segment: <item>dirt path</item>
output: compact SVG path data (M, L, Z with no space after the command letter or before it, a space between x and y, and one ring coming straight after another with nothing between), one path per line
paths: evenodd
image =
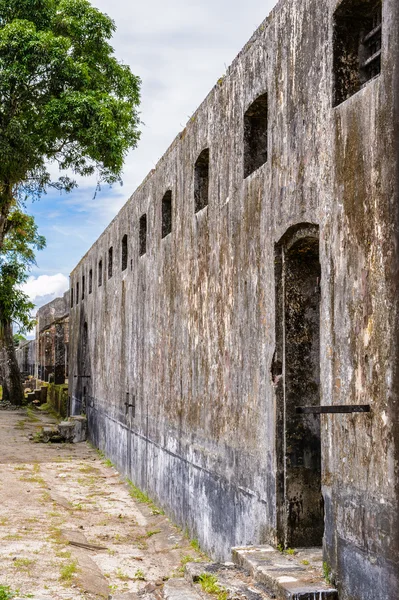
M139 503L131 497L129 487L111 465L86 443L72 445L35 443L28 438L42 425L54 422L52 418L37 411L0 411L0 586L10 586L12 590L18 590L19 597L59 600L80 600L112 597L119 600L136 598L136 593L148 586L161 585L162 580L179 573L184 562L200 556L182 534L168 519L146 503Z

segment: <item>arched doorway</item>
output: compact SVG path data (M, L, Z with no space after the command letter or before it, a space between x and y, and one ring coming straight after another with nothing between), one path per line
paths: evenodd
M276 315L276 348L272 368L273 381L276 388L276 405L277 497L277 535L279 543L286 547L300 547L321 546L324 528L324 510L321 489L321 459L320 416L311 414L301 415L296 414L296 406L314 406L320 404L320 283L321 271L319 259L319 237L318 226L311 224L300 224L289 229L277 245L275 251Z

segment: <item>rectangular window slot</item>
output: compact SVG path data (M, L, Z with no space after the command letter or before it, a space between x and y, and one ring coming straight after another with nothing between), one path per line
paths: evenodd
M76 285L76 304L80 303L79 302L79 282L77 282Z
M121 256L121 267L122 271L126 270L127 269L128 261L128 238L126 234L125 234L122 239Z
M73 305L73 287L71 287L70 292L70 306L72 309Z
M108 251L108 276L109 280L112 276L113 274L113 247L110 247Z
M244 118L244 178L248 177L251 173L255 171L267 161L268 142L268 105L267 94L265 93L257 98L249 107L245 113Z
M90 269L89 272L89 294L93 293L92 292L93 273L92 269Z
M84 300L85 296L85 277L83 274L82 279L82 300Z
M144 214L140 217L139 226L139 255L142 256L146 254L147 248L147 218L146 214Z
M196 161L194 171L194 191L195 213L198 212L208 205L209 199L209 148L202 151Z
M102 259L101 259L98 264L98 285L99 287L102 286L103 272L103 266Z
M164 238L171 233L172 229L172 193L169 189L165 194L162 200L162 238Z
M382 0L344 0L338 8L334 16L334 76L335 82L334 99L335 107L356 93L372 79L380 74L381 70L382 26Z

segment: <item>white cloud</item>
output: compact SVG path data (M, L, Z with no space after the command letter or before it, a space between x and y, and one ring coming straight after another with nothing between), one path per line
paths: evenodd
M38 308L49 302L57 297L62 296L69 287L69 279L61 273L53 275L41 275L37 277L31 276L26 283L22 285L22 290L28 295L30 299L35 305Z

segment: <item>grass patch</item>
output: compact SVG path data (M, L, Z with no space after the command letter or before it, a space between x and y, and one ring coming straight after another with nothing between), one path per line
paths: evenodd
M193 539L190 541L190 545L196 552L201 553L201 551L199 543L197 539Z
M70 582L75 576L77 573L78 569L76 559L65 564L60 570L60 581L66 582Z
M198 582L201 586L204 592L211 594L216 596L217 600L228 600L228 591L221 587L218 583L217 577L209 573L203 573L198 577Z
M308 560L305 559L301 561L303 565L308 566L310 564Z
M332 581L332 575L329 566L327 562L323 562L323 574L324 578L329 585L331 585Z
M18 569L21 570L29 570L29 569L36 561L31 559L25 558L18 558L13 561L13 566Z
M10 587L8 586L0 585L0 600L10 600L15 597L15 593L11 591Z
M116 571L115 576L119 579L123 581L127 581L131 578L119 568Z
M35 410L29 407L27 409L27 415L28 419L32 422L37 422L40 420L35 414Z
M152 530L148 531L146 535L148 536L146 537L151 537L156 534L161 533L161 530L159 529L155 529L157 530Z
M134 575L134 579L144 581L146 580L145 575L142 569L137 569Z
M126 479L129 487L129 493L131 497L135 500L140 503L145 504L150 508L153 515L164 515L164 511L158 508L146 493L142 491L136 486L133 483L130 479Z

